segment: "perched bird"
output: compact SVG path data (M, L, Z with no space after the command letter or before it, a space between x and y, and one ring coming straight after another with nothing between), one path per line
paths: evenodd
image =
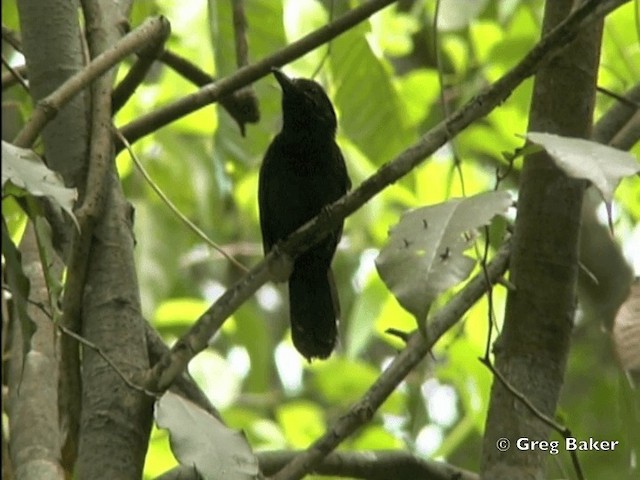
M260 170L259 183L259 199L260 221L265 255L278 242L320 213L323 208L345 194L351 186L342 154L335 140L337 121L332 104L321 86L313 80L299 78L291 79L275 68L273 73L282 89L283 124L281 131L273 140L266 153ZM308 360L329 357L335 345L337 332L336 324L339 314L339 303L331 269L331 262L342 233L342 225L296 259L289 281L290 317L294 346Z

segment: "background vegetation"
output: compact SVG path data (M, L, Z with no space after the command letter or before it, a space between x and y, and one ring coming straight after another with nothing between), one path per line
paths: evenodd
M342 306L339 348L330 359L309 364L292 348L285 286L267 283L227 321L206 350L191 361L188 369L230 427L243 430L254 451L304 449L317 438L355 401L360 398L404 344L385 330L413 331L416 320L390 295L372 263L404 210L491 190L496 185L496 170L507 171L505 155L522 146L530 108L533 79L528 79L498 108L468 128L409 175L383 191L348 218L334 264ZM338 139L355 187L449 114L515 65L539 41L543 11L542 1L473 2L478 8L456 8L456 2L441 2L441 29L436 35L433 28L435 1L402 1L283 68L291 76L313 77L325 86L339 117ZM133 149L153 180L183 214L247 267L262 259L257 204L257 179L263 152L280 125L280 91L271 75L252 84L260 107L260 122L247 125L244 137L233 118L217 104L204 107L137 141ZM369 423L341 445L341 450L406 450L426 459L441 459L470 471L480 470L480 453L493 376L479 360L487 343L487 298L468 311L463 320L438 342L431 355L410 374ZM135 207L135 259L142 313L171 345L242 273L179 221L142 175L125 149L116 156L117 169L126 198ZM580 462L590 478L633 475L631 457L637 460L639 440L631 425L638 420L638 398L617 362L607 330L612 320L596 310L610 299L583 303L577 318L557 419L571 428L575 437L619 440L623 447L612 452L580 454ZM231 2L134 1L129 23L136 27L148 16L162 14L170 21L172 32L165 46L219 79L236 71ZM265 57L343 13L355 2L302 0L253 0L245 2L250 64ZM607 17L603 33L595 121L617 102L606 90L622 95L640 80L640 56L637 2L629 2ZM147 78L113 120L119 127L198 88L164 64L156 62ZM640 269L637 245L640 239L640 181L626 178L616 193L613 212L615 240L637 276ZM33 108L28 94L19 85L3 90L3 138L11 140ZM177 463L170 451L167 432L153 428L144 470L145 478L154 478ZM26 218L12 198L3 198L3 215L16 242L23 233ZM606 239L584 255L607 256L613 277L630 269L620 266L620 252ZM571 458L564 451L549 460L549 478L572 478ZM3 0L3 26L20 31L16 4ZM494 289L493 306L500 329L507 290L500 286ZM518 159L500 186L516 193L522 160ZM603 207L598 207L592 228L607 231ZM3 52L14 67L23 60L3 42ZM129 61L117 71L120 80L131 66ZM434 308L445 304L451 295L444 295ZM505 226L495 226L495 237Z

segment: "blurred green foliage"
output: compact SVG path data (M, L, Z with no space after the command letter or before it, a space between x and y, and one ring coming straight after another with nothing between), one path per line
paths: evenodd
M454 142L405 178L385 190L348 219L334 265L342 306L340 345L330 360L309 365L294 352L289 334L286 292L282 285L267 285L235 314L211 343L212 353L196 357L189 368L220 409L227 424L244 430L254 449L305 448L366 391L402 344L397 338L385 334L385 329L412 330L416 323L386 291L373 266L373 260L386 239L387 232L405 209L493 189L496 169L507 167L502 152L512 152L524 142L532 84L529 78L499 108L461 133ZM434 1L421 0L391 7L283 69L294 76L313 76L326 87L339 116L338 138L355 186L407 147L443 118L442 98L450 113L517 63L539 38L543 1L490 2L465 20L462 27L433 34ZM217 105L206 107L138 141L133 147L156 183L187 217L248 267L262 259L257 206L257 174L263 153L280 124L280 92L270 75L252 85L260 102L261 120L242 137L234 120ZM341 447L347 449L404 448L429 458L433 455L472 470L477 469L492 376L476 359L484 353L487 330L487 301L481 301L437 344L432 356L412 372L367 426ZM240 276L240 272L183 226L148 186L124 150L116 160L126 194L135 207L136 258L144 313L169 342L179 336L211 302ZM613 452L580 454L584 470L590 478L620 478L628 471L633 440L627 420L635 407L610 348L609 336L594 325L577 325L561 406L562 419L578 437L619 440L623 447ZM173 25L168 47L218 78L235 72L236 63L229 1L191 2L156 0L135 3L130 24L139 25L146 16L163 13ZM302 0L253 0L246 2L250 62L254 62L296 40L359 2ZM640 79L640 50L631 2L609 16L605 26L599 85L621 94ZM118 127L197 88L160 64L116 117ZM617 239L629 244L640 219L640 181L625 181L617 193ZM154 431L145 470L149 479L172 465L165 432ZM549 478L571 475L570 458L563 453L550 465ZM13 234L25 225L14 207L2 202ZM499 326L506 294L502 287L495 288L494 306ZM596 120L614 103L612 99L599 93ZM22 91L14 86L12 94L26 116L30 108ZM501 187L516 190L520 160ZM15 14L5 17L3 0L3 22L17 29ZM433 409L454 412L445 423ZM431 396L449 399L449 406L428 400ZM446 386L455 396L437 395ZM433 53L436 38L441 54Z

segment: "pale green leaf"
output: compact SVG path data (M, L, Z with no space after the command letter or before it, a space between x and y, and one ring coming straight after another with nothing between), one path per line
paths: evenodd
M258 474L258 464L243 434L229 429L217 419L191 402L171 392L167 392L156 402L155 417L158 427L169 431L172 451L182 465L194 467L204 480L224 479L229 480L253 480Z
M57 202L63 210L67 212L74 220L73 207L77 197L77 190L65 187L62 177L56 172L48 168L37 154L31 150L17 147L7 142L2 141L2 187L4 191L8 182L36 197L48 197Z
M595 142L579 138L564 137L552 134L535 132L529 132L526 137L532 142L544 148L558 167L571 177L589 180L600 192L607 203L611 202L614 192L622 178L640 173L640 164L632 154Z
M420 321L425 319L430 304L437 296L466 278L473 269L475 262L463 253L472 243L475 229L488 223L496 214L505 214L511 203L511 195L507 192L491 192L464 199L454 199L442 204L420 208L406 212L400 221L391 231L388 244L384 247L376 261L376 266L381 277L403 307L409 311Z

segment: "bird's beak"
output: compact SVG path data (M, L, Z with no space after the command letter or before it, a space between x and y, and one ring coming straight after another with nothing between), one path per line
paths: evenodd
M280 70L273 67L271 70L281 87L284 92L295 90L295 86L292 80Z

